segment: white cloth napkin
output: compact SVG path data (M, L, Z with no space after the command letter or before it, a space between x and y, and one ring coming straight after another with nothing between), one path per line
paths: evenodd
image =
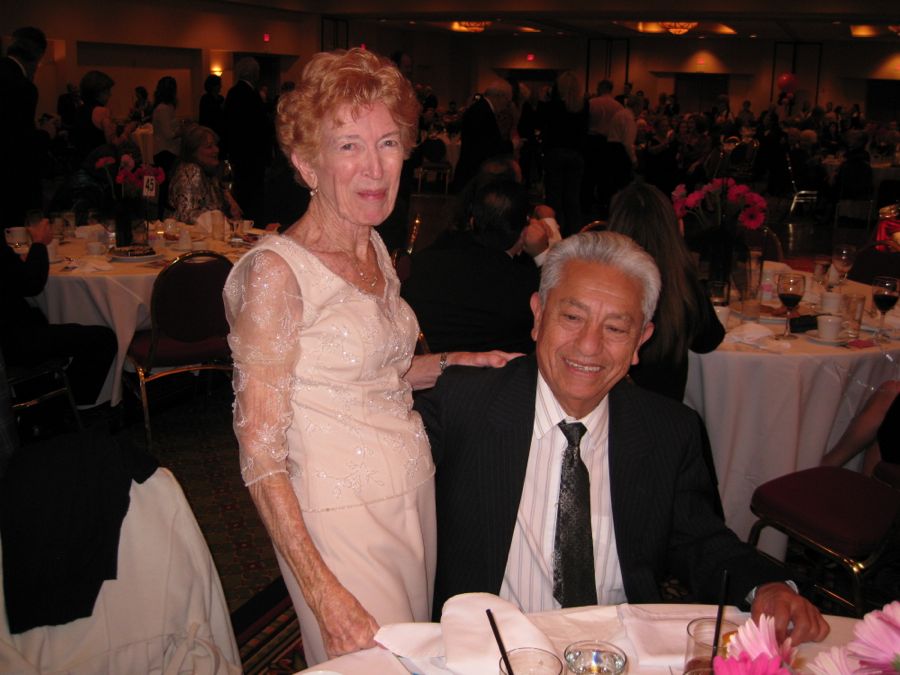
M223 223L225 222L225 218L224 213L219 210L212 210L201 213L195 220L195 229L200 230L208 234L212 232L212 224L215 218L221 218Z
M723 343L741 343L750 345L761 349L770 350L785 350L790 348L790 344L786 341L773 340L774 335L773 331L766 325L755 323L744 323L726 333Z
M90 272L109 271L113 269L113 266L102 256L92 256L85 256L74 261L77 271L84 272Z
M552 643L519 609L509 602L494 595L482 593L456 595L445 603L439 628L436 624L398 624L382 627L375 636L377 642L399 656L411 660L426 675L451 672L457 675L480 675L497 672L501 656L485 612L491 609L507 650L523 647L536 647L555 653Z

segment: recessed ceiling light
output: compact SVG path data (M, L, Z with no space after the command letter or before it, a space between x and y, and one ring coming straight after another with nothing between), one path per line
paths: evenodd
M757 38L757 34L750 34L748 38L755 39Z

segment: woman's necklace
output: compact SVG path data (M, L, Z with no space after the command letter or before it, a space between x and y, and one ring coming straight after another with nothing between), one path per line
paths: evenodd
M349 252L339 247L338 248L340 253L341 253L350 261L361 281L363 285L374 289L378 283L378 277L377 273L371 275L366 273L356 256ZM367 256L368 254L368 247L367 249Z

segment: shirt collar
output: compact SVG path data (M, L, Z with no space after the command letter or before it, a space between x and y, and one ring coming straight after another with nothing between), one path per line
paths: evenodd
M535 410L534 435L539 439L551 431L564 419L568 421L580 421L585 425L592 447L608 431L608 396L604 397L598 405L587 415L577 420L567 415L556 399L542 374L538 370L538 381Z

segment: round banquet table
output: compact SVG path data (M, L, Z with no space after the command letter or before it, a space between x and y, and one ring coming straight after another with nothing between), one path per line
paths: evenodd
M722 345L709 354L690 354L685 402L703 417L709 434L726 522L742 540L746 539L756 518L748 508L755 488L773 478L818 465L825 452L835 444L872 391L885 380L900 378L900 342L896 339L883 345L859 349L818 344L802 334L784 352L765 351L740 343ZM777 557L783 557L787 539L768 527L760 538L760 548ZM867 287L849 281L846 286L854 292L866 292ZM769 327L780 333L782 321ZM864 330L862 338L872 337ZM859 457L851 465L859 466Z
M694 617L715 616L716 607L708 605L668 605L634 605L584 607L532 614L527 617L550 641L561 660L565 647L575 641L587 639L609 641L623 649L629 658L628 675L644 674L648 675L680 673L683 666L682 657L687 623ZM432 665L427 670L421 666L410 672L388 649L376 647L333 659L299 673L338 673L342 675L369 675L374 672L383 675L407 675L411 672L446 673L452 672ZM633 614L644 617L638 620L651 636L655 631L661 640L675 639L678 648L678 656L674 656L667 665L642 665L640 643L631 639L622 617L628 608L637 609ZM805 665L811 662L817 654L833 646L844 645L853 639L853 628L857 620L843 617L825 616L832 630L824 642L801 644L795 665L799 665L799 672L809 672ZM726 609L725 617L741 625L748 616L731 606ZM664 634L674 629L674 636ZM488 639L493 639L488 631Z
M108 402L116 406L122 398L122 377L128 348L136 331L150 328L150 302L154 282L165 263L183 252L168 248L157 260L120 262L85 256L86 242L82 239L75 239L60 245L60 261L51 263L48 281L45 289L33 299L51 323L77 323L85 325L105 325L113 329L117 337L118 351L115 361L109 372L97 403ZM216 241L215 248L234 260L247 248L233 249ZM78 267L68 270L65 257L73 258ZM93 261L111 269L95 269Z

